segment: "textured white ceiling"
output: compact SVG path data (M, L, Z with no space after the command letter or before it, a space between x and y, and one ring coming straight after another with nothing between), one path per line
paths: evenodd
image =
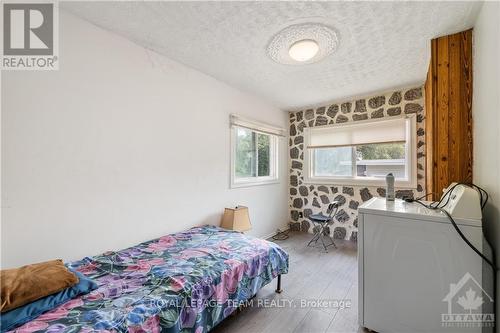
M61 2L61 7L97 25L121 35L143 46L212 76L238 88L259 95L284 109L291 110L322 103L422 83L427 71L431 38L471 28L481 4L477 2L256 2L142 2ZM290 25L305 22L319 22L333 27L339 32L340 42L337 52L317 63L300 66L278 64L267 56L266 47L275 33Z

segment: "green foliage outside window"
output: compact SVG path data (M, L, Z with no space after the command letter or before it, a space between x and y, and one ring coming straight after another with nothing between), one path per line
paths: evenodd
M261 176L270 176L270 137L269 135L257 133L248 129L240 128L236 128L236 139L235 166L235 176L242 178Z
M235 173L237 177L251 177L255 176L255 133L247 129L239 128L238 127L236 135L236 145L235 168Z
M405 143L389 143L387 144L374 144L357 146L356 150L358 154L358 159L365 160L391 159L405 159Z
M357 161L370 160L400 160L405 159L405 143L390 143L386 144L374 144L355 146L327 148L319 148L314 150L314 170L313 172L315 176L352 176L353 171L357 172L359 177L362 173L366 171L366 167L358 168L353 170L353 162L355 169Z
M258 152L258 176L270 176L270 136L263 134L258 134L257 144Z

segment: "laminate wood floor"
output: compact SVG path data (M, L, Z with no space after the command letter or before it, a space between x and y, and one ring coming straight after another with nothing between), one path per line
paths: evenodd
M354 242L336 240L337 250L330 246L327 254L318 248L306 246L313 235L299 232L290 232L290 236L287 240L275 241L289 253L289 273L282 276L282 284L283 292L279 294L275 293L276 280L260 290L250 305L242 309L219 324L213 331L219 333L248 332L252 333L301 332L315 333L320 332L368 332L358 326L357 319L358 304L357 283L357 248ZM342 308L340 301L351 305ZM264 305L275 305L270 307L264 307Z

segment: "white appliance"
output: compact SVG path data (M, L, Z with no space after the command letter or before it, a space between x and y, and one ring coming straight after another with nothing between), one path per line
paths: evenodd
M429 209L415 202L409 203L398 199L386 202L385 198L373 198L359 207L358 261L359 265L359 325L378 332L433 332L493 332L492 327L480 327L491 323L481 324L475 321L490 320L493 312L493 281L492 270L460 237L448 218L443 212ZM491 249L483 239L481 213L477 192L469 188L460 189L453 192L446 208L452 216L461 230L474 246L491 258ZM472 316L478 314L489 315L480 317Z

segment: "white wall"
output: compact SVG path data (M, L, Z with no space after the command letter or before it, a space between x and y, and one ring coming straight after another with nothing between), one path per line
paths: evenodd
M490 194L490 200L484 212L484 226L486 236L495 249L497 257L497 265L500 266L500 146L500 66L499 62L500 56L499 46L500 42L500 2L485 2L482 7L473 30L473 44L474 48L473 61L474 74L473 79L473 103L474 163L473 168L474 182L485 189ZM500 318L500 306L497 306L496 318ZM496 331L500 332L498 321ZM500 300L500 294L497 293L497 300Z
M283 127L287 126L286 114L212 78L140 47L124 39L61 11L60 16L60 71L2 72L2 267L9 267L54 258L69 260L122 248L169 233L206 223L218 225L223 208L240 204L249 206L253 230L249 233L258 236L268 235L287 224L287 177L286 138L281 143L281 184L229 190L229 113L236 113Z

